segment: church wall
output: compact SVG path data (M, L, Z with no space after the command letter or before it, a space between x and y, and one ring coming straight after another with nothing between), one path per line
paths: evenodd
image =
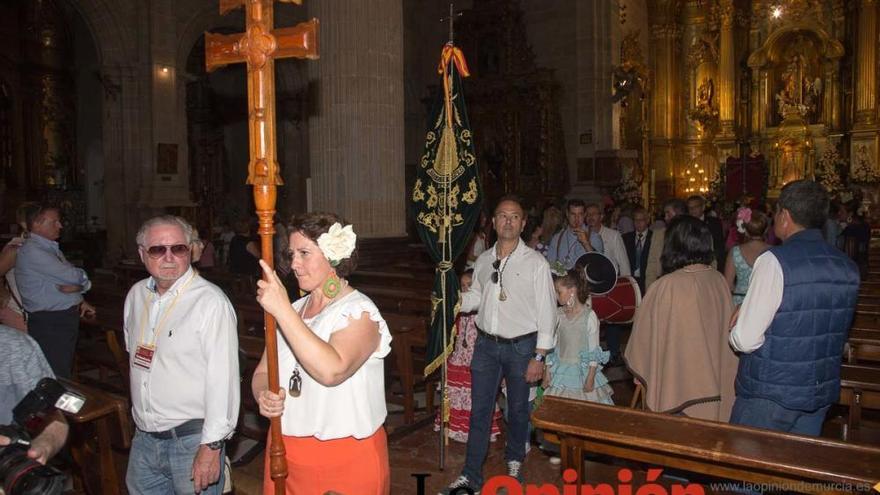
M0 39L9 40L10 42L0 44L0 81L6 85L12 99L13 136L15 149L14 154L13 170L8 171L15 179L5 181L13 188L4 190L0 189L1 196L0 201L0 212L3 216L4 220L10 223L14 222L14 212L18 203L24 199L24 186L26 182L26 177L24 137L24 95L19 68L21 63L21 46L11 40L18 40L17 33L20 28L20 20L9 3L0 5Z
M103 93L98 76L100 67L93 39L87 27L81 20L74 21L75 58L77 62L75 69L75 86L77 90L77 99L76 103L77 115L76 147L77 159L86 175L79 180L85 191L86 209L86 220L89 225L103 230L106 226L103 198L104 194L103 181L104 177L103 136Z
M534 51L536 66L551 68L555 71L555 78L562 87L559 97L559 107L564 135L566 161L570 175L576 168L576 162L579 155L578 136L579 132L578 119L579 109L577 103L580 80L578 62L579 55L578 24L587 20L578 15L580 9L577 4L593 2L572 2L568 0L551 0L536 2L526 0L520 2L527 31L527 38ZM577 179L573 174L570 179L572 183Z

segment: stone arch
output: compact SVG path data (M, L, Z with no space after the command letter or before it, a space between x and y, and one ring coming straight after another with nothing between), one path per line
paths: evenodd
M110 0L67 0L80 15L89 29L101 66L116 65L129 65L134 61L133 56L135 47L134 30L125 29L119 18L120 2L114 2Z
M178 70L185 70L190 53L202 35L207 31L225 27L243 25L242 14L240 9L225 15L220 15L218 6L212 2L208 6L201 8L189 16L182 29L175 58L175 64Z

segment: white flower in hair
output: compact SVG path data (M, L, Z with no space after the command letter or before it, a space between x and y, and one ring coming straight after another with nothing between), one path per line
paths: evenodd
M342 227L340 223L336 222L330 227L329 231L320 235L317 240L317 244L326 257L330 262L331 266L337 266L344 259L350 257L355 248L357 235L353 232L352 225Z

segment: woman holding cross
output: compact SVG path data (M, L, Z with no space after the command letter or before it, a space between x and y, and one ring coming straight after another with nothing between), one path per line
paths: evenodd
M269 391L267 358L265 351L253 377L252 389L263 417L280 417L288 467L286 492L299 494L350 493L381 495L391 492L386 434L382 426L386 417L383 358L390 352L391 335L386 323L371 300L350 286L345 278L356 268L356 237L351 226L334 214L311 213L295 217L289 226L289 253L292 269L302 290L309 294L291 304L285 288L274 271L261 259L260 264L268 279L258 281L257 302L278 321L278 352L279 376L288 389L275 395ZM274 494L267 456L263 493Z

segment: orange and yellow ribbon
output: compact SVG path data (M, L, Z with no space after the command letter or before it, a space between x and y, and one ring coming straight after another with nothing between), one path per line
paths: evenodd
M451 102L452 98L451 91L451 75L448 70L449 64L452 61L462 77L469 77L470 73L464 56L462 50L448 42L443 48L440 62L438 66L438 73L443 74L444 88L445 106L447 126L452 129L452 107Z

